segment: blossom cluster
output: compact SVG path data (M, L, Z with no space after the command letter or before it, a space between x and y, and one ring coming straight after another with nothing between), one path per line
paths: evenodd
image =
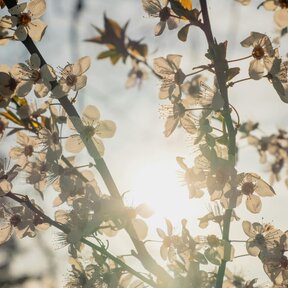
M263 160L268 152L276 158L271 168L273 175L278 177L287 157L286 132L281 130L279 134L264 138L255 137L250 133L258 127L254 123L240 123L238 112L228 101L227 90L241 80L234 80L241 69L232 66L226 58L228 42L210 44L206 56L210 63L192 68L192 72L185 73L181 67L182 55L174 54L156 58L151 66L147 63L148 45L132 40L126 34L128 21L123 27L104 15L104 30L94 26L99 35L86 41L104 45L109 49L98 54L98 59L109 58L114 65L121 59L125 64L127 57L133 62L125 87L139 86L149 77L145 67L161 80L159 96L160 101L169 101L160 107L160 113L165 119L164 135L168 137L175 133L177 127L183 128L197 151L192 165L188 165L188 160L180 156L176 159L181 169L180 174L188 189L190 199L208 196L211 202L211 212L199 218L199 227L205 229L212 222L219 226L221 235L191 236L187 219L182 219L180 234L175 230L170 220L166 219L166 229L157 228L158 240L148 239L149 229L145 219L151 217L154 212L144 203L135 206L125 205L125 194L118 194L111 179L104 178L108 175L103 157L105 148L102 139L114 137L117 125L111 120L102 120L99 109L93 105L85 106L81 117L74 113L70 113L79 91L87 85L86 72L91 66L90 56L83 56L73 64L69 63L58 72L51 65L47 64L40 53L36 52L24 63L18 63L11 67L0 65L0 140L15 135L16 143L9 151L9 157L13 163L12 168L8 168L0 161L0 246L8 241L14 232L18 238L35 237L38 230L47 230L51 225L60 229L59 242L62 246L69 246L71 273L65 287L147 287L147 283L153 283L154 287L189 287L210 288L215 287L221 270L230 261L234 261L236 247L226 234L232 221L239 221L236 210L244 200L248 211L254 214L260 213L262 208L262 197L271 197L276 195L274 188L254 172L239 172L236 167L237 147L233 147L234 132L243 132L251 144L256 146ZM287 233L268 224L251 223L245 219L242 223L244 233L250 238L245 241L248 254L259 258L274 288L282 288L288 285ZM288 62L283 60L267 35L255 31L240 43L244 48L253 48L248 58L252 58L248 68L249 79L258 80L266 78L270 81L283 102L288 103ZM9 9L10 14L0 19L0 44L5 45L9 40L26 42L30 40L40 41L44 36L47 26L40 18L45 13L46 0L32 0ZM184 23L177 36L180 41L186 41L190 26L197 26L207 33L201 12L193 8L190 0L142 0L143 9L150 17L159 18L154 31L156 37L162 35L166 27L171 30ZM129 255L138 259L149 273L148 278L127 266L125 256L114 257L109 251L107 243L122 230L126 230L135 246ZM49 218L39 206L28 195L16 193L15 179L20 175L46 200L47 189L53 189L56 194L52 204L55 209L54 219ZM275 10L275 21L280 28L287 26L287 2L266 0L262 5L269 10ZM257 279L247 280L226 270L223 288L241 287L253 288ZM156 263L144 246L150 241L158 243L160 256L166 265L166 270ZM90 143L97 152L93 163L80 164L78 155L86 147L91 157ZM102 191L95 167L102 176L111 195ZM28 97L33 89L38 105L30 102ZM86 260L84 243L93 248ZM212 74L211 79L201 74L204 70ZM10 198L22 205L15 205L5 200ZM238 1L245 5L251 1ZM59 102L64 106L58 109ZM70 99L71 92L76 94ZM68 101L65 107L63 99Z

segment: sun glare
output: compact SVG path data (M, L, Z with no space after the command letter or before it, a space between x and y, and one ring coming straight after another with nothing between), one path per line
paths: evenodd
M132 197L141 203L147 203L154 211L156 217L167 218L178 223L184 218L192 218L196 219L207 212L204 206L199 205L200 200L190 201L188 195L188 188L184 185L183 180L178 174L179 168L175 160L175 164L167 161L152 163L142 168L136 175L132 184L131 195Z

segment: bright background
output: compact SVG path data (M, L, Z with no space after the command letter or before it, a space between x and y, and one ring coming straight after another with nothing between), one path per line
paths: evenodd
M159 81L152 75L144 82L141 90L134 88L125 90L125 83L130 66L120 63L113 67L108 60L97 61L95 56L106 48L82 41L97 35L91 24L103 28L103 13L123 25L130 19L127 35L134 40L144 37L143 41L149 45L149 62L152 63L153 58L170 54L183 54L182 68L188 75L193 67L207 63L204 57L207 47L204 36L197 28L190 29L187 42L183 43L177 40L177 31L169 32L165 30L162 36L156 38L152 33L157 20L149 17L144 13L140 0L103 1L89 0L84 1L85 6L78 20L72 15L76 1L47 0L47 12L44 16L44 21L49 25L42 42L37 44L47 62L55 67L64 67L68 62L72 63L82 56L89 55L92 60L92 65L88 72L88 83L86 88L79 93L77 104L80 113L87 104L93 104L99 108L103 119L112 119L118 124L115 138L105 140L105 160L121 192L127 192L126 203L133 206L146 201L155 211L155 215L148 220L150 228L150 239L155 239L155 227L164 227L164 218L171 219L176 229L180 227L181 218L186 218L189 222L192 235L218 232L217 227L210 224L208 230L201 230L196 219L208 213L209 205L206 200L189 200L187 188L183 186L177 171L181 171L176 162L176 155L193 159L195 152L191 142L182 131L178 130L166 139L163 134L164 120L160 119L159 108L161 104L167 104L158 100ZM262 1L257 1L246 7L234 1L219 0L208 1L213 33L219 42L228 40L228 60L248 56L251 50L242 47L238 44L253 31L264 33L273 38L275 32L272 13L255 7ZM67 277L67 256L66 249L58 249L57 232L52 229L35 239L24 239L17 245L19 252L14 254L11 266L13 274L24 275L37 275L45 273L55 278L55 283L42 282L34 287L62 287ZM259 121L261 127L267 134L287 126L287 106L282 103L270 83L265 80L241 83L230 89L230 100L239 112L242 122L249 120ZM274 187L278 196L263 200L262 212L256 216L247 212L243 204L237 211L241 221L232 226L232 238L246 240L241 227L242 220L256 221L262 223L272 223L283 231L287 229L287 214L288 192L285 186L277 183ZM259 165L259 158L256 150L247 146L246 141L239 143L240 151L238 171L256 172L268 181L269 175L267 168ZM258 259L250 257L237 259L229 265L232 271L250 278L259 278L259 283L269 283ZM0 48L0 63L11 65L26 60L29 55L21 44L14 42ZM124 235L117 244L112 244L111 249L117 253L126 253L132 249ZM288 50L287 35L280 44L280 55L285 56ZM249 60L239 64L242 71L238 79L246 77ZM45 195L48 204L55 198L56 194L52 192ZM239 245L236 255L246 254L244 245ZM153 254L158 255L159 245L154 243L151 247ZM53 210L47 205L45 209L49 215L53 217ZM10 143L2 143L1 152L9 147ZM44 208L46 204L39 199L38 204ZM85 153L78 157L85 163ZM8 257L3 250L0 255ZM107 189L102 185L103 193Z

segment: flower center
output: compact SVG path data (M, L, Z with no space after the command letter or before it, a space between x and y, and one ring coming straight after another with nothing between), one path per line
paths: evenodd
M19 16L18 20L19 18L19 25L27 26L31 21L31 18L28 13L23 13Z
M174 76L174 80L176 84L181 85L185 79L186 77L186 76L182 71L181 69L178 69Z
M251 182L246 182L242 184L241 191L244 195L249 195L253 194L253 193L255 189L255 185Z
M21 218L20 215L16 214L14 214L10 219L10 224L15 227L21 222Z
M163 245L166 247L170 247L172 245L172 241L171 237L168 237L168 236L164 238L163 241Z
M89 126L89 125L85 127L85 131L84 134L89 138L91 138L95 133L95 128L93 126Z
M32 145L27 145L26 147L25 145L24 151L24 155L27 156L32 156L34 150Z
M170 9L169 7L165 7L159 12L159 16L161 21L165 21L166 22L170 16Z
M179 117L181 118L182 117L185 115L185 110L186 110L183 104L181 103L176 103L173 107L173 115L175 119Z
M41 78L41 74L40 72L36 70L32 70L31 75L30 77L33 82L34 80L34 83L38 82Z
M76 81L77 77L75 75L71 74L69 75L68 75L66 79L66 83L68 86L72 86L76 84Z
M258 46L255 46L252 52L252 56L256 59L259 60L263 58L265 54L264 51L264 50L260 45L256 45Z
M48 169L46 164L47 163L41 162L39 166L39 171L40 173L44 173L47 172Z
M255 240L258 245L263 246L265 243L265 239L263 235L262 234L258 234L255 236Z

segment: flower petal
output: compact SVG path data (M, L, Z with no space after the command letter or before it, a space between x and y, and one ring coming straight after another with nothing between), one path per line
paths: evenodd
M102 120L104 121L99 121L99 122L96 129L96 133L99 137L104 138L110 138L114 136L116 129L116 125L113 121L109 120Z
M77 76L75 85L71 88L75 91L77 91L85 87L87 83L87 76L85 75L79 75L81 76Z
M91 60L89 56L85 56L81 58L72 66L72 73L77 76L81 75L82 74L88 70L91 64Z
M97 107L96 107L93 105L87 105L84 110L82 114L82 119L84 123L91 125L96 122L100 119L100 112Z
M154 211L145 203L141 204L136 207L136 210L137 214L144 218L148 218L152 216L154 213Z
M198 130L193 120L190 115L186 113L183 117L180 118L180 122L182 126L188 133L193 135L193 134L197 133Z
M17 5L13 7L8 10L10 14L14 15L18 15L23 12L26 8L27 7L27 3L25 2L26 3L22 3Z
M182 55L173 54L169 54L168 56L167 54L167 60L170 65L175 69L174 71L178 69L180 66L182 58Z
M23 41L27 38L28 34L26 29L23 25L19 25L21 26L18 26L16 30L14 35L16 39L20 40L18 41Z
M2 195L5 194L11 191L12 187L12 184L8 181L6 179L2 179L1 181L0 179L0 196L4 196Z
M242 227L245 234L249 237L253 238L255 235L255 231L251 223L251 222L245 220L245 221L242 222Z
M276 194L273 188L267 183L263 180L262 179L258 179L257 184L257 188L256 186L255 192L259 195L263 197L268 196L274 196Z
M4 244L6 242L10 239L11 236L13 231L13 227L11 225L7 224L6 225L1 227L0 230L0 245Z
M167 25L169 30L172 30L177 28L178 27L179 19L171 17L169 17L167 21Z
M248 210L252 213L258 213L260 212L262 207L262 203L260 197L252 194L248 198L247 196L246 202L246 206Z
M67 140L66 139L65 148L68 152L74 153L78 153L84 148L84 144L81 139L80 135L76 134L69 136Z
M169 137L173 132L176 128L179 122L179 118L177 117L172 116L168 116L166 122L165 121L165 126L164 133L165 137Z
M147 237L148 231L148 227L146 223L141 219L134 219L132 222L134 228L137 235L139 239L139 240L143 240Z
M160 12L161 8L161 4L160 4L159 0L142 0L142 3L144 11L150 15L156 15Z
M277 25L282 29L288 26L288 11L287 7L286 9L282 8L284 9L277 9L274 13L274 20Z
M165 21L161 21L155 26L154 31L154 35L157 36L161 35L163 32L166 26L166 22Z
M30 57L30 65L32 69L39 69L41 64L41 61L39 55L35 53L33 53Z
M261 250L260 249L260 248L255 245L255 243L254 239L249 239L246 243L246 248L248 253L253 256L258 256Z
M249 67L249 75L252 79L257 80L261 79L263 77L264 73L264 64L259 60L255 59L251 61Z
M29 29L28 31L29 35L32 39L36 41L40 41L44 35L45 33L46 27L47 29L47 24L46 24L42 21L39 19L35 19L37 20L34 20L28 25Z
M32 89L33 85L33 81L24 81L20 82L17 86L15 90L15 94L19 97L25 97Z
M32 15L32 17L38 18L42 16L45 12L46 8L46 4L45 0L31 0L27 5L27 10L29 10Z
M161 239L165 239L166 238L166 234L165 233L161 228L157 228L156 230L158 235Z
M51 89L51 85L47 83L48 84L40 83L41 84L36 83L34 87L34 93L36 97L41 98L47 96L47 95Z

